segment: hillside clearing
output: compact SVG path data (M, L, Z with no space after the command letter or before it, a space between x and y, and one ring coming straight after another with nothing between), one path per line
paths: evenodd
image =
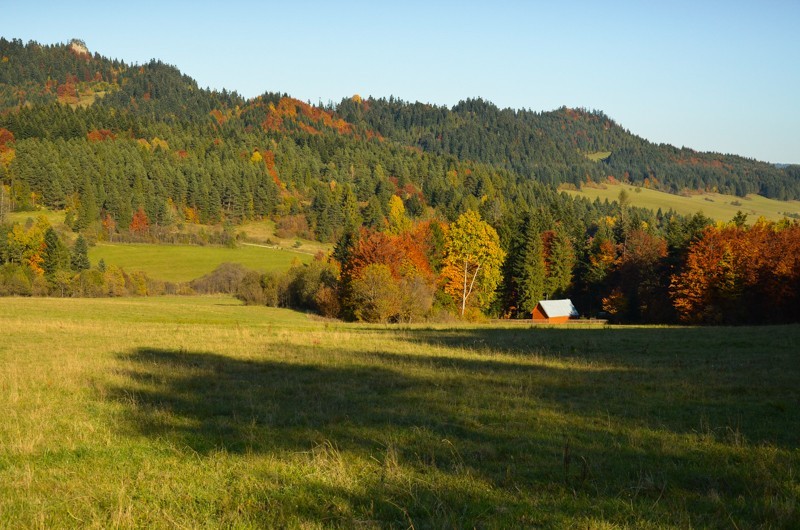
M625 190L628 194L632 205L665 212L671 208L681 215L692 215L699 212L717 221L729 221L740 211L748 215L748 223L752 224L761 216L769 220L778 221L789 215L800 215L800 201L779 201L756 195L749 195L745 198L715 193L704 193L685 196L671 194L655 190L623 184L606 184L599 186L585 186L579 191L564 189L571 196L583 196L593 201L597 199L612 202L618 200L620 191Z

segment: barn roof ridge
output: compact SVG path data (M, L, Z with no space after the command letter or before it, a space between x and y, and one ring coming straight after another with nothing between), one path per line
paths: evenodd
M561 317L566 316L574 318L579 317L579 314L577 310L570 299L560 299L558 300L540 300L538 303L548 318Z

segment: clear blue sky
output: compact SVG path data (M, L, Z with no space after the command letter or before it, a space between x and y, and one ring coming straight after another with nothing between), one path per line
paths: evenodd
M452 106L461 99L480 96L502 107L550 110L563 105L601 110L630 131L652 141L779 162L800 162L800 0L641 2L434 1L382 2L285 0L281 2L225 1L51 2L0 0L0 36L51 44L82 38L92 52L138 64L156 58L174 65L206 87L234 90L249 98L267 91L286 92L300 99L326 103L354 95L398 98Z

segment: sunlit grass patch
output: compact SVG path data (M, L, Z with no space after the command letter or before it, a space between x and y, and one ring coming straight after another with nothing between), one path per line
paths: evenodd
M624 184L611 184L607 183L600 186L585 186L579 191L565 189L565 193L575 196L584 196L591 200L616 201L621 191L625 190L632 205L665 212L671 209L682 215L692 215L699 212L717 221L729 222L740 211L748 216L747 220L750 225L762 216L768 220L778 221L789 215L800 215L800 201L780 201L756 195L749 195L745 198L715 193L699 193L685 196Z
M215 246L134 244L100 243L90 249L89 256L92 263L96 264L102 259L108 265L116 265L129 272L143 271L153 278L169 281L187 281L198 278L212 271L224 262L239 263L249 268L260 271L286 270L294 263L301 263L311 261L310 255L293 251L255 246L242 246L235 248Z
M197 527L551 527L793 527L798 525L797 436L800 429L797 352L800 327L730 328L548 328L486 325L372 326L326 321L292 311L242 305L229 297L163 297L101 300L4 298L0 302L0 463L0 527Z

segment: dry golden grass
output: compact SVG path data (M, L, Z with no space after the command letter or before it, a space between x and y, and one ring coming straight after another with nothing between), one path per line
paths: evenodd
M601 186L584 186L580 191L564 189L569 194L575 196L583 196L593 200L608 201L612 202L618 200L619 193L624 189L627 193L632 205L655 210L660 208L665 212L670 209L684 215L692 215L699 212L717 221L729 222L740 211L748 215L748 223L752 224L760 217L775 221L783 219L787 214L800 215L800 201L779 201L751 194L745 198L715 193L699 193L686 196L676 195L650 189L623 184L610 184L606 183Z

